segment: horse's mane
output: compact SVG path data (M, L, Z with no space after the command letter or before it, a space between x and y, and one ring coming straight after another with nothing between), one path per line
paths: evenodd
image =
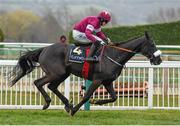
M138 36L133 38L132 38L128 40L119 42L115 42L114 41L113 46L117 46L122 45L130 41L131 41L141 38L143 36Z

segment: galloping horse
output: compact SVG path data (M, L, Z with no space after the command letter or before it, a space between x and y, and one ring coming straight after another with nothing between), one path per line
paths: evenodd
M87 78L93 81L85 95L80 103L73 107L69 102L67 98L58 91L58 87L71 73L79 77L83 77L82 72L83 63L75 63L68 60L70 50L72 45L69 45L58 43L42 48L32 51L27 52L27 53L20 57L16 66L12 72L10 82L10 86L12 86L20 79L25 75L29 73L36 67L33 63L38 62L40 66L45 73L43 77L34 81L35 85L44 97L45 103L42 109L46 109L50 106L51 99L45 91L43 87L45 84L49 83L48 88L60 98L65 105L65 110L73 116L79 109L84 103L88 101L95 90L102 84L110 94L111 98L103 100L97 100L90 103L100 105L115 101L117 98L116 94L113 88L112 82L119 76L121 72L123 67L128 60L136 54L140 53L145 56L149 59L151 64L155 65L159 65L162 61L160 55L161 51L157 50L155 43L146 31L145 35L122 43L111 45L106 45L101 58L101 62L95 63L93 65L91 78ZM101 70L99 69L101 66Z

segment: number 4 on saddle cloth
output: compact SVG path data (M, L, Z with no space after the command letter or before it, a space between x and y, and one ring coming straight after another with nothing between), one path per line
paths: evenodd
M90 47L88 46L71 46L69 58L69 61L79 63L84 63L85 61L85 59L89 53L90 49ZM95 59L98 59L98 55L100 54L96 53L94 56Z
M90 72L90 67L93 67L93 65L89 65L92 63L87 63L89 62L85 61L85 59L88 55L90 51L90 46L78 46L72 45L74 46L71 46L69 57L69 61L71 62L83 64L84 63L82 70L82 74L83 74L85 79L87 79L89 75L89 74L91 71ZM100 59L99 56L101 56L103 49L101 51L97 51L97 52L94 56L94 58Z

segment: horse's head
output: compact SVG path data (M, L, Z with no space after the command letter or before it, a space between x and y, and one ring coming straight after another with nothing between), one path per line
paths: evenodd
M161 51L157 49L157 48L153 40L146 31L145 33L145 37L146 41L142 45L141 51L143 55L147 57L150 61L150 63L154 65L158 65L162 62L161 55Z

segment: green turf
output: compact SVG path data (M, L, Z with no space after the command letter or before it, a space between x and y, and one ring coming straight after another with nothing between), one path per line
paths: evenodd
M176 125L174 124L180 125L180 111L178 110L131 110L107 111L109 110L103 111L80 111L73 117L69 116L65 111L61 110L44 110L46 111L40 110L0 110L0 124L3 125L5 124L10 125L14 124L15 125L63 125L74 125L78 124L81 125L112 125L110 124L119 125L119 124L126 125L130 125L128 124L135 125L147 125L155 125L153 124L160 125Z

